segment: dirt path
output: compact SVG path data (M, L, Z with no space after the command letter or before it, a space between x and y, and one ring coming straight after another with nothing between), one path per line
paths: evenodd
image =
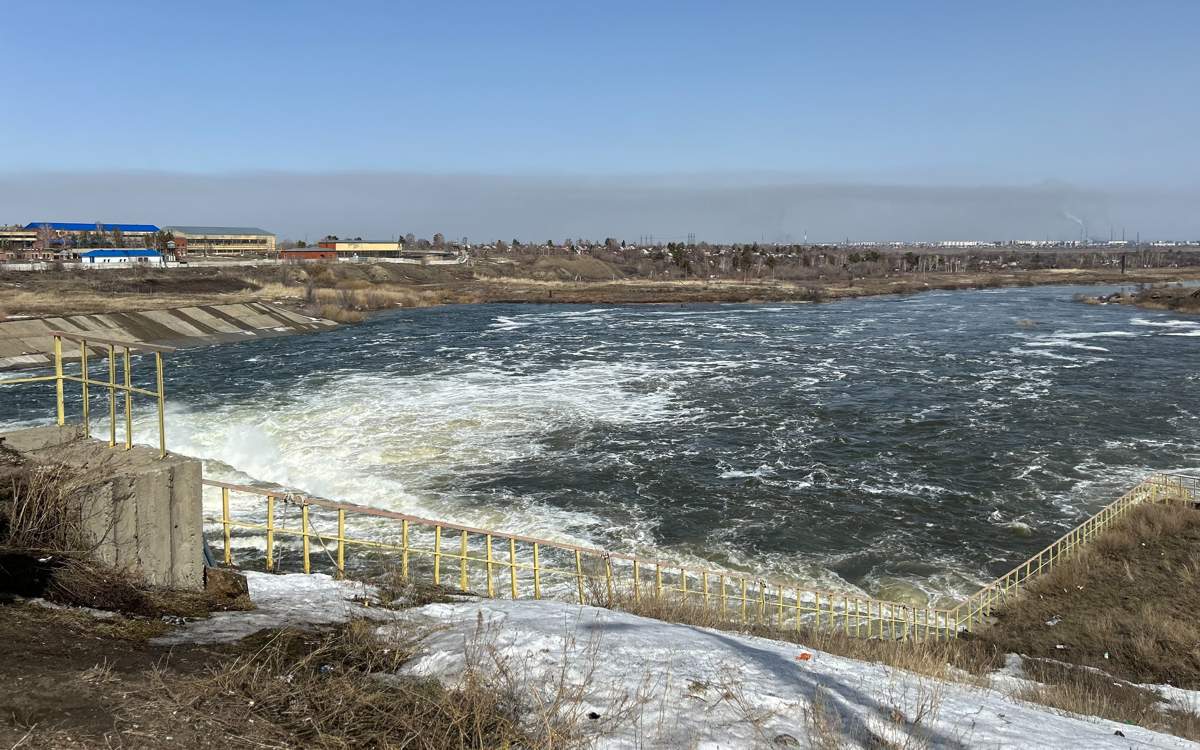
M0 604L0 747L43 748L104 747L142 748L177 747L187 748L228 747L224 740L191 731L187 725L147 714L148 694L161 682L155 675L190 674L228 657L232 648L187 645L170 648L150 644L145 636L165 629L161 622L120 617L94 618L77 610L52 610L32 604Z

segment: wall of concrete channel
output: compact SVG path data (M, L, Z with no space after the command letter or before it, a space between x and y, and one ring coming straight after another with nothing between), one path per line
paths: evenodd
M177 345L232 342L330 329L338 324L325 319L309 317L269 303L254 302L233 304L193 306L169 309L11 320L0 322L0 371L17 369L45 367L53 364L53 331L132 342ZM64 353L71 358L78 358L78 344L64 341ZM95 347L92 351L97 354L106 353L107 347Z
M26 429L0 434L3 445L38 463L63 464L79 470L81 485L77 493L85 532L94 543L98 560L141 575L149 585L196 590L204 588L201 461L172 453L161 459L157 450L140 445L128 450L109 447L106 441L83 438L79 426L53 426Z

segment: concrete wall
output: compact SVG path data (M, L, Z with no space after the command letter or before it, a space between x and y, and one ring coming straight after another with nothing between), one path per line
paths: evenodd
M95 553L101 561L138 573L151 585L197 590L204 587L201 463L197 459L171 454L161 459L157 450L138 445L127 451L109 447L106 442L82 438L77 426L31 428L0 434L3 444L36 462L61 463L79 470L80 486L77 493L85 528L95 544Z

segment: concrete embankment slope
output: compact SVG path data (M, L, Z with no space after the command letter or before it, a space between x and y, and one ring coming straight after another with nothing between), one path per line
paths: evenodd
M41 367L52 364L53 340L51 332L58 331L124 341L176 345L229 342L325 330L335 327L336 323L325 319L309 317L268 303L251 302L234 304L193 306L169 309L12 320L0 322L0 370ZM74 355L79 345L69 344L64 349Z

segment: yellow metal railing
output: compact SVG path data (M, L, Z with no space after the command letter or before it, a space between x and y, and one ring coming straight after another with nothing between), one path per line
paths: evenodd
M1077 553L1083 547L1139 505L1145 503L1186 502L1200 502L1200 478L1182 474L1159 473L1142 482L1046 547L974 594L953 610L954 617L966 631L970 631L987 622L995 608L1021 592L1031 581Z
M610 606L650 599L703 609L721 619L746 624L788 628L817 627L862 637L923 639L953 637L960 627L951 611L867 598L850 593L814 590L727 571L715 571L582 546L438 521L386 510L209 480L203 482L221 492L220 526L225 564L246 563L251 555L271 572L290 567L307 573L325 571L338 576L397 568L401 578L499 598L570 598L582 603ZM250 496L261 511L248 521L234 518L231 497ZM234 554L234 533L257 536Z
M110 446L118 446L118 393L123 394L124 449L132 449L133 441L132 417L133 409L132 402L134 394L154 397L157 403L157 420L160 456L166 456L165 422L165 394L163 376L163 354L175 351L173 347L107 339L88 335L55 331L50 334L53 340L53 374L0 379L0 386L30 383L54 382L56 394L56 420L59 425L66 424L65 382L79 383L81 390L81 419L85 438L91 436L91 387L95 386L108 391L109 420L108 442ZM155 363L156 387L152 390L136 387L132 381L132 356L134 352L152 354ZM79 375L67 374L65 370L71 357L64 352L64 341L78 344ZM108 380L100 380L90 377L91 357L107 360ZM118 365L119 361L123 377L118 381Z
M375 508L209 480L203 484L221 490L221 527L224 563L234 565L234 531L265 537L261 550L255 541L245 547L271 571L281 570L284 559L307 574L321 568L340 577L356 567L347 550L374 552L377 558L358 561L358 571L397 566L402 578L498 598L569 598L588 604L619 606L622 601L669 598L676 604L704 609L721 619L748 625L835 630L851 636L901 639L952 638L987 621L994 607L1016 595L1029 582L1072 555L1141 502L1200 501L1200 478L1185 475L1155 474L1008 573L978 591L954 609L924 607L771 581L734 572L710 570L604 550L460 525ZM264 514L251 520L236 520L230 507L233 495L249 496L263 502Z

